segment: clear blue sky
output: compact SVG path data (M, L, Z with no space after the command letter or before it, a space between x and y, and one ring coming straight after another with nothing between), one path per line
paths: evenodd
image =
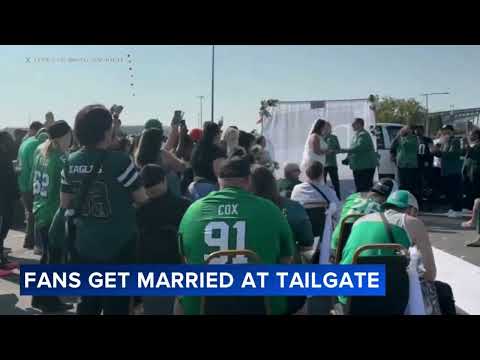
M449 110L452 104L458 109L464 107L480 107L480 46L258 46L216 46L215 120L224 115L226 125L235 124L247 131L255 128L260 100L270 98L282 100L316 100L366 98L370 93L398 97L413 97L424 103L421 93L450 91L452 95L430 97L430 111ZM83 105L100 102L109 106L114 103L125 105L125 110L122 119L126 125L142 125L148 118L157 117L168 125L174 110L179 109L185 111L189 127L197 126L199 110L199 95L204 95L204 120L210 119L211 46L77 46L0 46L1 86L0 128L7 126L26 126L29 120L43 120L45 112L51 109L57 119L64 119L71 123L76 113ZM51 58L87 58L89 63L51 62ZM92 63L91 58L121 58L123 62L109 63ZM34 62L36 58L48 57L50 62ZM132 64L127 63L131 54Z

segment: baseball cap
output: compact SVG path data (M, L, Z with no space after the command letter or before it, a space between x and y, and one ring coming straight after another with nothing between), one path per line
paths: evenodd
M447 130L454 131L454 129L452 125L443 125L441 129L443 130Z
M202 138L203 134L203 130L198 128L193 128L195 129L191 129L189 135L192 139L194 141L198 141Z
M413 195L408 191L404 190L400 190L392 193L387 199L383 206L389 205L393 205L399 208L404 209L405 209L409 207L413 207L418 210L419 210L419 206L417 200L414 195Z
M150 129L155 128L164 130L161 122L157 119L151 119L147 121L144 126L145 129Z
M46 128L41 128L37 133L35 137L42 142L46 141L49 137L48 133Z
M387 197L393 192L397 191L398 187L397 183L393 180L389 178L384 178L377 182L371 189L371 191L379 194L383 196Z

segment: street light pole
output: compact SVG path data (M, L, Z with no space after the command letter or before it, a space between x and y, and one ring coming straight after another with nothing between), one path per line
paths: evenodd
M203 126L203 102L204 96L197 96L200 100L200 113L199 124L199 128L202 128Z
M214 74L215 56L215 47L216 46L212 45L212 71L211 78L212 76L211 93L211 122L214 122Z
M421 94L421 96L425 96L426 100L426 113L425 130L428 137L430 129L429 112L429 96L432 95L448 95L451 93L447 92L430 92L432 93L427 93Z

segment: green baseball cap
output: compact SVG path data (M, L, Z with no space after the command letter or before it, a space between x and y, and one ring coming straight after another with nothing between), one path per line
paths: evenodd
M155 128L163 130L163 127L161 122L157 119L149 119L145 124L144 128L148 130L149 129Z
M387 199L383 206L389 205L387 204L393 205L399 208L405 209L409 207L413 207L418 210L419 206L417 200L414 195L412 195L409 191L403 190L400 190L393 192Z
M49 137L48 133L46 129L47 128L44 128L40 129L36 136L37 139L42 143L48 139Z

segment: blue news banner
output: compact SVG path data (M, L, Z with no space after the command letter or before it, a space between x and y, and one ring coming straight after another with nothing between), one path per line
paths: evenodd
M303 296L385 296L385 265L236 265L25 265L21 266L20 287L20 295L91 296Z

